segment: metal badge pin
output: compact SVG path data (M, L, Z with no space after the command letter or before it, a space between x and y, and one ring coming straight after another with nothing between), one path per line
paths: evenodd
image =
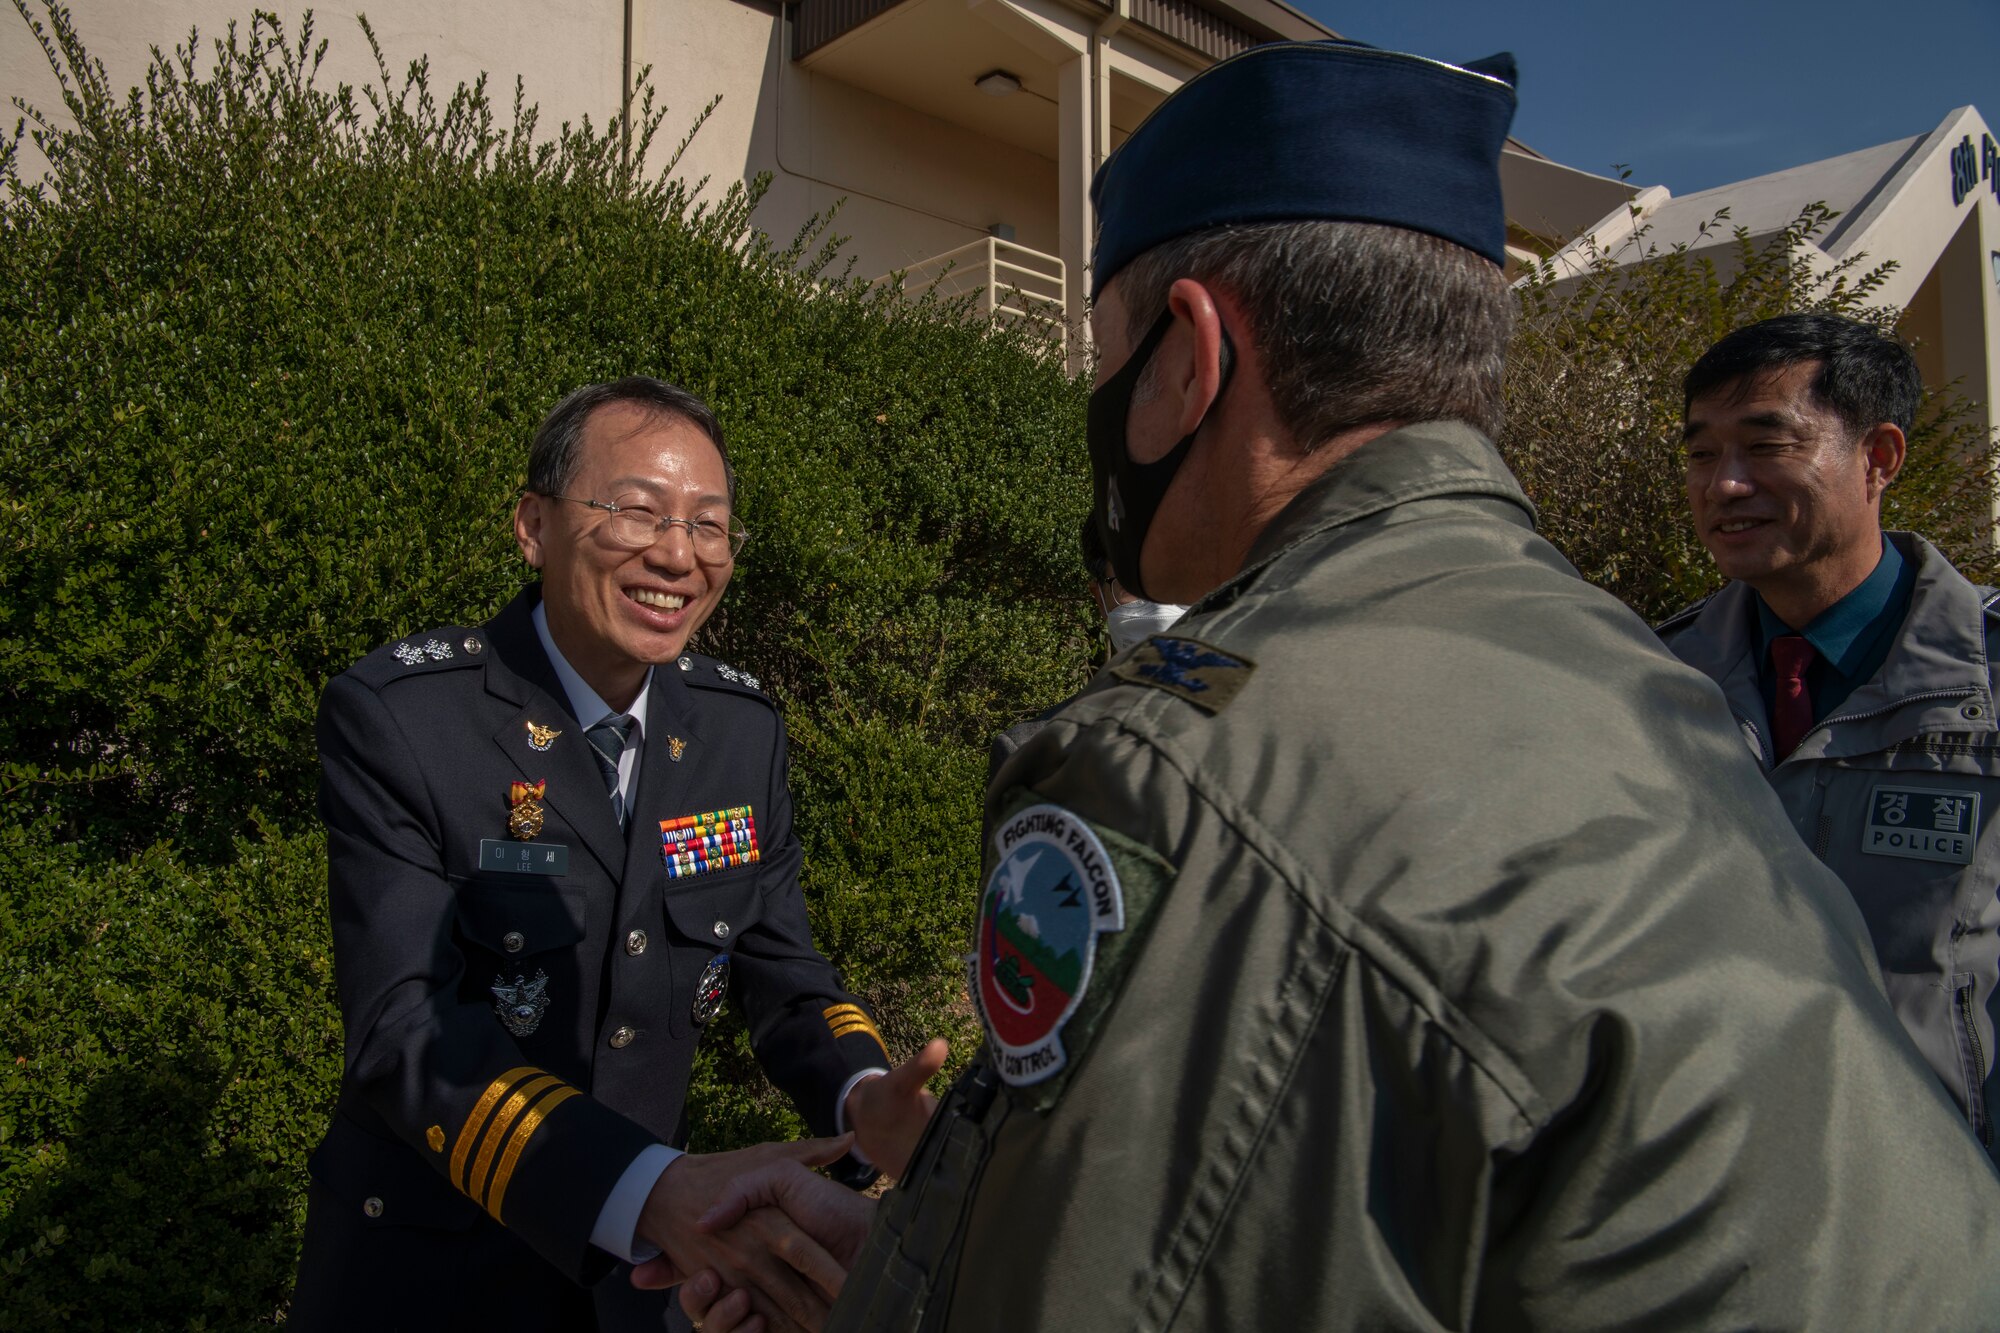
M391 653L406 666L419 664L427 660L423 649L411 644L399 644Z
M698 980L691 1011L691 1015L696 1025L704 1027L712 1023L720 1013L726 998L730 971L730 954L717 954L706 967Z
M667 737L670 761L678 762L682 759L686 746L686 741L682 738L674 736Z
M545 971L539 969L532 981L518 975L510 985L502 976L497 976L490 989L495 998L495 1013L510 1034L516 1037L528 1037L537 1030L549 1003L547 992L548 978Z
M453 654L451 647L444 642L436 638L432 638L423 645L423 650L432 660L445 660L451 658Z
M556 728L544 726L528 720L526 726L528 732L530 748L537 752L546 752L562 732Z
M430 1148L435 1152L442 1152L446 1142L446 1134L440 1125L434 1124L426 1131L426 1140Z
M507 823L510 834L518 840L527 841L537 836L545 824L545 809L540 803L545 794L547 782L543 780L532 783L517 781L511 783L508 796L510 807Z

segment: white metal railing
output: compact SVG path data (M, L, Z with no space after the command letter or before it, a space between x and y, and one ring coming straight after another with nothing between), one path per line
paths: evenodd
M897 283L904 292L932 291L944 300L976 293L975 310L986 320L1027 326L1030 332L1046 340L1059 354L1065 350L1068 336L1065 263L1062 259L991 235L874 280L877 285Z

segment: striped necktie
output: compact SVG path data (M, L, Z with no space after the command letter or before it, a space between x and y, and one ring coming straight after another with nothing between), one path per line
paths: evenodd
M614 816L620 828L624 829L626 812L624 798L619 789L619 763L636 726L636 719L626 714L616 714L603 719L586 730L585 735L591 746L611 798Z

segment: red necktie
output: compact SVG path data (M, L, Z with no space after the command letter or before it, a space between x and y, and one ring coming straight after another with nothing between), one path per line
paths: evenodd
M1771 642L1770 651L1776 684L1772 714L1776 758L1781 760L1793 751L1813 722L1813 707L1804 677L1806 669L1815 657L1813 648L1802 636L1794 634L1777 637Z

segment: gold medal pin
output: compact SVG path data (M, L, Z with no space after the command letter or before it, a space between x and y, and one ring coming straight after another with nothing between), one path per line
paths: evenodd
M546 752L551 746L554 740L562 734L560 730L552 727L543 726L532 721L526 721L526 727L528 732L530 748L537 752Z
M543 780L532 783L516 781L510 785L509 795L510 811L507 822L509 831L516 839L526 841L535 838L544 827L545 811L540 802L545 794L547 782Z

